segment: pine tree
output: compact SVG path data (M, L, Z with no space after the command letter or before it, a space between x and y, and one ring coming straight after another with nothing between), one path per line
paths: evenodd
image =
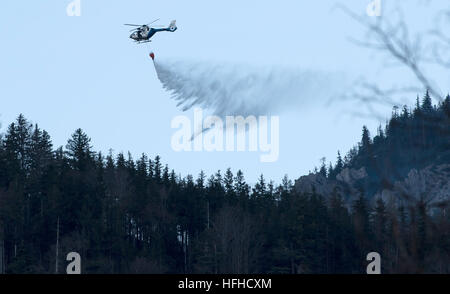
M169 172L169 168L167 164L166 164L163 171L162 182L168 187L170 184Z
M442 103L442 106L441 106L444 113L446 114L448 120L449 117L450 119L450 94L448 94Z
M90 144L91 140L81 129L77 129L72 135L68 142L66 146L66 153L68 157L71 161L74 167L75 167L79 170L83 170L87 168L88 163L92 160L93 156L92 146Z
M197 188L200 189L204 189L205 187L205 182L206 176L203 170L202 170L198 176L196 183Z
M148 171L147 164L148 160L147 156L143 153L137 163L137 175L143 179L147 179L146 178L148 175Z
M293 187L292 181L289 179L288 175L284 175L283 179L282 180L282 185L281 185L283 192L290 193L292 191Z
M422 101L421 110L423 110L423 112L428 114L432 112L433 111L433 107L431 98L428 90L427 90L425 95Z
M326 158L324 157L320 159L321 165L321 166L319 170L319 175L320 173L323 177L327 177L327 171L325 161L326 163Z
M330 221L329 228L329 271L333 273L347 273L351 272L352 266L352 255L354 250L352 247L354 243L353 236L351 230L351 223L349 214L342 196L337 187L334 188L329 201L329 217Z
M225 174L224 181L225 192L228 198L229 197L233 197L234 195L234 177L232 172L230 168L228 168Z
M149 160L148 166L149 174L149 178L152 179L154 178L154 163L150 158Z
M266 196L267 190L265 179L263 175L261 174L258 180L253 189L253 193L252 197L257 199L258 198L262 198Z
M41 173L45 167L49 165L53 157L52 144L49 134L44 130L42 132L36 124L31 137L29 149L30 155L30 168L36 172Z
M177 178L174 170L172 169L171 173L170 174L170 182L173 189L176 186L177 182Z
M234 183L235 188L234 189L237 195L241 201L244 200L248 200L249 196L249 187L245 180L243 172L240 170L238 170L238 171L235 178Z
M4 149L6 158L8 173L11 177L15 175L19 175L21 177L25 177L28 170L29 158L29 150L31 138L31 130L32 126L25 118L22 114L16 119L16 122L11 124L8 128L4 141Z
M161 158L158 156L156 156L154 160L154 179L157 183L161 183L162 179L162 169Z
M371 142L370 134L369 131L366 126L363 126L362 135L361 146L361 150L366 151L370 148Z
M363 265L362 261L363 261L366 253L371 251L371 236L369 218L369 210L368 205L363 192L362 191L358 199L354 201L352 209L352 217L355 233L356 242L357 242L358 253L356 257L359 265Z
M334 174L334 171L333 166L331 162L329 162L329 164L328 169L326 173L330 179L333 178Z
M416 240L414 240L416 244L417 252L418 273L423 273L425 269L425 259L427 255L428 249L429 247L427 243L428 225L427 226L428 219L427 208L427 204L421 199L417 204L416 211L417 209L417 220L415 225L416 235Z
M341 156L340 151L338 151L337 158L337 160L335 168L335 174L339 174L342 170L344 168L344 164Z
M387 214L385 204L383 200L380 198L376 200L376 204L373 215L373 221L372 219L374 230L374 235L378 252L383 255L385 251L385 248L387 240Z

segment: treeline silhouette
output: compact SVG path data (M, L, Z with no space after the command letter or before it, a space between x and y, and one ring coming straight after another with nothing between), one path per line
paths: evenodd
M324 161L319 172L330 179L334 179L346 167L357 169L364 167L368 175L360 185L359 189L363 189L367 195L371 196L380 189L391 188L394 181L404 179L412 169L420 170L432 164L436 165L450 163L450 99L448 95L437 107L433 105L430 95L427 91L421 102L417 96L417 101L414 109L409 109L406 105L401 109L394 107L391 118L383 129L380 125L373 140L367 128L363 127L361 141L349 151L343 159L339 152L336 164L327 168Z
M93 151L89 137L80 129L75 131L64 148L53 149L49 133L32 124L21 114L0 139L0 247L5 273L65 273L66 255L73 250L81 255L82 273L354 273L366 273L366 255L373 250L381 254L383 273L450 273L450 218L445 206L436 214L430 214L426 202L418 201L402 207L389 205L381 200L369 201L368 190L403 177L410 168L418 168L434 163L449 163L448 152L449 137L450 97L434 108L428 95L410 112L405 107L401 113L394 112L386 128L372 140L364 127L362 141L342 159L339 155L336 165L317 171L332 179L344 168L366 167L370 181L363 184L359 197L348 206L344 199L348 196L336 189L329 196L315 193L299 193L286 175L279 186L261 176L253 187L247 183L242 172L232 173L231 169L207 177L203 172L195 178L190 175L182 178L162 163L159 155L150 160L145 154L134 160L130 154L106 155Z

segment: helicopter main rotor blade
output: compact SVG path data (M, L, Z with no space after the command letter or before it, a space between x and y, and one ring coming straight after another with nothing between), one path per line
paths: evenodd
M159 18L157 19L152 22L146 25L150 25L160 20Z
M126 26L134 26L139 27L143 25L131 24L123 24Z

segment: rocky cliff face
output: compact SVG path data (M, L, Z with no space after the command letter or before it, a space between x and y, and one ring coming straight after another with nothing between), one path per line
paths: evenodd
M381 197L384 201L393 201L397 204L405 204L423 201L430 207L448 206L450 203L450 164L444 164L440 165L432 165L420 170L412 169L404 180L400 181L396 181L391 189L385 189L379 192L375 195L375 199Z
M432 165L420 170L413 169L408 173L407 177L400 181L396 181L387 189L380 188L369 200L373 201L381 197L386 202L393 203L397 205L403 205L423 200L429 207L450 206L450 164L443 164L441 165ZM356 187L357 182L363 180L368 176L364 167L360 169L355 169L347 168L341 171L336 177L336 179L329 179L320 174L309 174L298 179L295 183L295 190L299 193L311 193L314 191L326 198L332 194L333 190L337 189L349 204L360 195Z
M348 202L348 203L360 196L359 195L356 185L357 182L367 177L366 169L364 168L356 169L346 168L337 175L335 180L330 179L318 173L312 173L306 176L301 177L295 181L294 189L299 193L311 193L314 191L318 194L323 196L326 198L333 193L336 188Z

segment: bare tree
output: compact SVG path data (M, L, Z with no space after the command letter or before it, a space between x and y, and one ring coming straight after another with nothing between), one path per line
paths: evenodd
M412 84L390 86L382 85L377 81L368 81L364 78L359 78L343 98L353 100L364 105L369 113L380 120L381 116L376 110L376 105L393 106L400 106L405 104L412 96L427 90L435 100L442 101L445 95L438 86L437 77L434 70L426 71L431 67L436 68L450 77L450 9L447 4L433 15L426 15L423 19L435 19L432 27L425 28L423 32L412 31L405 20L403 12L399 6L387 13L388 2L384 1L381 15L377 17L370 17L356 13L344 5L337 6L366 30L365 40L351 38L351 41L358 46L383 53L389 65L399 66L413 75L417 81ZM417 5L429 6L429 1L418 1Z
M219 273L236 274L248 274L253 272L252 266L256 264L263 244L258 226L254 219L247 216L242 209L228 206L224 206L216 217L212 225L215 242L215 253L217 257Z

